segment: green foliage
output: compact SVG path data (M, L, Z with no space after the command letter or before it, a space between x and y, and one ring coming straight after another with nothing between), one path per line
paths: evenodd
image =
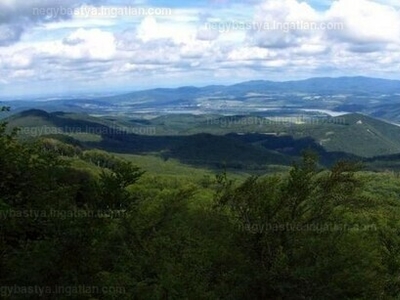
M263 179L253 177L234 189L228 187L224 193L218 196L218 202L232 219L239 232L243 252L247 254L253 266L247 275L253 279L247 288L249 298L256 299L347 299L354 298L358 299L379 298L386 289L387 268L379 263L383 257L379 244L378 225L367 218L361 217L372 204L361 194L361 183L355 176L357 166L344 162L340 162L328 172L318 172L315 158L307 154L301 164L294 166L287 178L274 176Z
M211 173L176 165L170 166L168 177L157 174L156 168L146 175L131 162L100 150L85 150L48 137L37 142L25 143L18 140L15 132L7 133L6 124L0 124L0 275L1 299L280 299L398 299L400 295L400 228L399 178L392 174L361 173L358 165L347 162L339 162L328 170L321 169L315 156L308 153L287 172L259 177L253 176L243 181L238 176L234 178L226 171L213 177ZM30 286L75 288L81 286L92 287L89 291L72 294L53 292L46 295L6 293L3 287L22 287ZM173 176L175 170L188 173ZM106 293L103 288L113 288L114 292ZM135 161L138 157L127 157Z
M72 145L61 142L58 140L50 138L43 138L39 140L40 145L42 146L45 151L51 151L56 153L60 155L61 156L65 156L72 157L80 155L82 152L81 148L77 146L72 146Z

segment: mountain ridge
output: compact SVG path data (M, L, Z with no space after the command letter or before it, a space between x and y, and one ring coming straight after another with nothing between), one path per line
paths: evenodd
M363 114L355 113L335 117L314 119L319 122L299 123L273 122L264 117L256 116L225 116L200 117L195 115L168 115L148 120L144 124L134 120L129 121L117 118L110 119L90 116L86 114L75 114L55 112L51 113L38 110L30 110L14 115L7 119L11 128L18 127L26 129L22 132L47 133L49 128L55 128L59 134L65 134L77 138L87 138L89 134L97 136L96 142L90 145L96 147L97 141L108 150L114 145L129 152L130 148L146 152L167 150L172 148L183 157L185 145L193 145L206 134L211 134L215 136L203 140L218 141L227 146L230 142L224 136L234 133L245 135L259 134L254 146L261 142L260 137L263 137L265 141L273 141L275 136L279 140L285 140L289 135L295 139L291 143L303 145L302 139L309 138L313 140L306 144L313 144L315 149L323 149L327 152L343 152L361 157L370 157L382 155L391 155L400 153L400 127L389 123ZM274 146L267 151L275 151L280 148ZM129 131L123 134L124 130L133 128L137 131ZM252 118L250 123L246 118ZM260 122L254 122L256 117ZM140 134L140 132L147 132L148 134ZM243 145L238 148L242 147L252 150ZM143 129L154 129L151 131ZM281 153L285 154L286 149Z
M19 101L3 102L3 104L12 107L13 112L21 111L32 108L45 110L50 112L61 111L104 116L119 116L123 115L131 119L142 115L150 115L157 116L167 114L221 114L232 115L253 113L265 116L286 116L307 114L316 115L316 110L326 115L326 111L351 113L356 112L387 120L394 123L400 123L400 80L366 77L360 76L348 77L318 77L297 81L282 81L255 80L229 85L209 85L204 87L186 86L175 88L160 88L137 91L111 96L98 97L94 99L79 98L45 101ZM314 113L306 112L313 109Z

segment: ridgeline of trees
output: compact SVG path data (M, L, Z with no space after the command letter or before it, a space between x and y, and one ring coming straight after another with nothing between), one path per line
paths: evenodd
M0 299L267 299L398 299L400 292L400 244L399 203L381 195L368 190L357 165L341 161L329 170L318 169L317 158L310 153L285 176L251 177L242 183L232 182L226 174L217 175L209 186L176 184L172 185L141 181L143 172L131 163L96 150L86 151L51 140L24 143L16 140L16 132L6 134L6 124L0 124ZM88 162L102 171L96 174L74 167L66 156Z

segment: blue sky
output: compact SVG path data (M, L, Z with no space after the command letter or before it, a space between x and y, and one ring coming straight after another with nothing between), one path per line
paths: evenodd
M400 79L400 2L396 0L234 0L206 0L200 1L128 0L0 0L0 97L10 97L18 95L67 94L128 91L158 87L170 87L192 85L227 84L256 79L277 80L300 79L321 76L349 76L356 75Z

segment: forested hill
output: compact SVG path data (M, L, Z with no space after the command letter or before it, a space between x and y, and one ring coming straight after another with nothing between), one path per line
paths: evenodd
M27 137L47 135L67 136L76 140L76 142L91 148L99 148L109 151L135 154L144 153L160 153L166 158L170 157L190 161L200 161L217 162L224 161L228 164L234 160L249 164L262 164L274 162L281 164L290 164L293 160L292 156L299 156L304 149L311 148L328 161L342 157L350 156L363 158L400 153L400 127L374 118L359 114L349 114L337 117L299 118L299 122L283 122L284 118L278 119L252 115L232 116L206 115L202 116L190 115L167 115L146 120L102 117L94 117L89 115L58 112L50 113L40 110L29 110L14 115L8 118L9 128L20 128L20 135Z
M0 128L0 297L4 299L176 299L398 299L400 287L398 279L400 244L398 232L400 227L399 177L388 173L361 172L356 164L341 162L329 169L323 169L312 154L307 154L287 172L232 180L230 174L222 172L198 181L191 172L181 177L163 176L160 171L151 175L136 167L135 159L128 161L110 153L85 149L45 137L29 141L18 139L15 133L8 133L3 123Z

